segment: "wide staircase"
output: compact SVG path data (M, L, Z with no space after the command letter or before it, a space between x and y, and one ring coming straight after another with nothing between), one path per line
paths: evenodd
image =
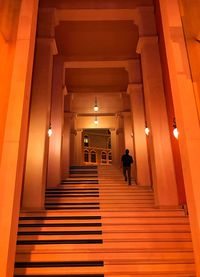
M128 186L119 170L111 166L97 166L73 166L70 170L69 178L62 181L58 188L47 189L46 196L45 211L37 211L21 212L19 223L15 271L15 276L26 276L30 277L37 276L45 277L49 276L54 277L64 276L69 277L107 277L111 276L130 277L166 277L191 277L195 276L195 269L189 222L184 210L178 207L174 207L170 209L159 209L155 206L152 188L134 185Z

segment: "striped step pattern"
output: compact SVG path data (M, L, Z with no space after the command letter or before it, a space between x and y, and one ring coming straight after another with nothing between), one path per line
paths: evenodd
M132 276L159 277L171 276L196 277L190 229L188 218L180 207L173 207L169 209L158 209L154 204L154 199L151 187L141 187L134 184L128 186L119 170L111 166L104 166L98 167L98 179L96 173L97 167L75 167L71 168L72 173L66 182L62 181L58 188L46 190L46 211L37 211L21 212L19 224L15 272L15 276L26 276L31 277L35 276L48 277L68 276L75 277L107 277L112 276L128 277ZM87 184L87 180L96 181ZM83 171L88 173L79 173Z
M99 191L97 170L97 166L72 166L70 169L70 177L66 180L62 180L61 184L58 188L54 189L48 189L46 192L46 202L45 206L47 210L58 210L62 209L67 210L95 210L99 209Z

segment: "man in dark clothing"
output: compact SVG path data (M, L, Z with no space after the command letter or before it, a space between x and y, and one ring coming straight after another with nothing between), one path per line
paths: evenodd
M123 174L125 178L125 181L127 181L127 174L128 176L128 184L131 185L131 164L133 163L133 159L132 156L129 155L129 150L127 149L126 148L125 153L121 158L122 163L123 167Z

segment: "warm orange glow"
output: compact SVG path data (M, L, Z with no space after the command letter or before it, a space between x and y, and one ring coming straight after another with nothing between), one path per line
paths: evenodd
M97 126L98 123L98 120L96 116L94 122Z
M147 126L145 129L145 134L148 136L150 132L149 128Z
M178 139L179 133L177 128L174 128L173 133L175 138Z
M53 133L53 132L51 128L52 127L49 127L48 132L48 136L51 137Z
M94 110L96 113L99 109L99 106L98 108L97 103L96 105L95 103Z

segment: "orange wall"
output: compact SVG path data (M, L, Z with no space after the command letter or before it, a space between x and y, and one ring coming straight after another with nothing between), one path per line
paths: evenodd
M177 187L179 200L179 204L185 204L186 200L184 184L182 168L180 156L180 153L178 141L173 135L173 121L175 117L173 102L172 97L171 87L169 77L169 73L167 63L166 51L164 41L163 33L160 14L160 8L157 0L155 1L156 11L156 16L157 26L159 37L159 44L163 75L164 87L166 100L168 117L169 125L170 137L171 141L174 164L176 176Z
M189 63L190 61L190 67L195 93L197 109L198 109L199 117L200 119L200 71L199 67L200 63L200 1L194 0L180 0L180 8L182 16L181 15L182 20L183 28L185 36L186 45L188 53Z
M0 155L1 158L2 152L3 136L5 129L6 116L7 112L9 97L13 63L15 50L16 38L18 21L20 5L22 0L10 0L6 1L0 0L0 55L1 59L0 70L0 93L1 97L0 106Z

